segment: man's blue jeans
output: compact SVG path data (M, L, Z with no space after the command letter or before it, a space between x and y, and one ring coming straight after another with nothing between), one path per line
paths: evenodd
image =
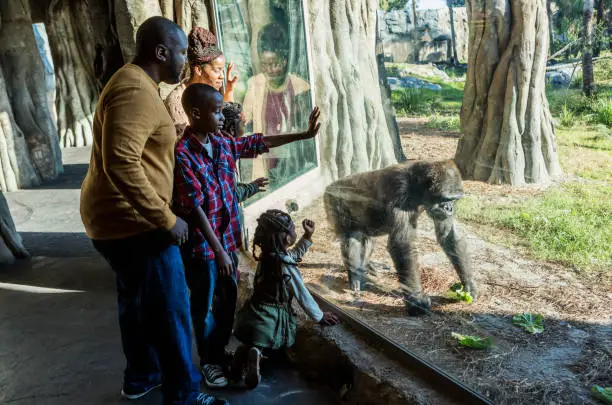
M162 391L165 405L186 405L192 402L199 392L200 376L192 361L192 330L190 320L190 308L188 290L179 247L170 243L168 232L153 231L132 237L118 240L93 241L95 248L102 254L116 274L118 297L119 320L123 350L127 361L124 377L124 388L138 391L162 383Z
M238 263L238 255L233 251L230 256L234 264L234 273L232 277L219 276L215 260L205 260L184 257L188 284L191 291L191 312L195 333L197 347L201 365L208 364L223 365L225 360L225 348L228 344L231 337L237 301L237 284L236 275Z

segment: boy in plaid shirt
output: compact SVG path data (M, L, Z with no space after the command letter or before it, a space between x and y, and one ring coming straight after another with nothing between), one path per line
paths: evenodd
M237 161L241 158L253 158L274 148L296 141L315 137L320 127L318 122L319 110L315 107L310 117L308 130L302 133L286 134L269 137L258 134L237 138L224 137L219 133L224 123L222 95L213 87L202 84L191 84L182 95L182 104L190 123L176 146L175 182L173 199L175 211L190 224L190 236L183 255L187 280L191 293L191 312L202 371L206 384L211 388L227 386L228 382L223 370L226 346L229 341L233 324L237 294L237 284L236 277L238 260L236 252L241 246L241 235L238 206L235 191L235 173ZM218 296L223 297L222 307L211 311L215 287Z

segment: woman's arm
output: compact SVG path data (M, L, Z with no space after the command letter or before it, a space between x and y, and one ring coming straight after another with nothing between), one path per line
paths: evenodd
M234 89L238 79L238 76L231 77L232 68L234 68L234 64L230 62L228 65L226 73L226 85L225 90L223 96L223 102L234 102Z

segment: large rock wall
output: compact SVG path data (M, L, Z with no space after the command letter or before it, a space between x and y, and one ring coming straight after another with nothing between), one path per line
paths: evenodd
M383 43L385 57L387 61L416 63L417 62L442 62L450 60L453 51L450 45L451 34L450 19L450 13L448 8L420 10L417 13L417 20L415 25L414 17L410 9L386 11L378 11L379 33ZM467 61L468 43L468 25L466 7L455 7L453 12L456 35L456 44L459 61Z

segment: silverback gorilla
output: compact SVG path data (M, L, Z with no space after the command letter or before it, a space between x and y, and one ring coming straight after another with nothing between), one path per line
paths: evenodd
M427 312L430 307L430 299L422 293L419 272L417 247L415 243L418 217L425 209L435 222L436 238L456 270L465 289L476 298L476 289L472 274L472 266L466 241L457 232L454 219L455 201L464 196L460 172L452 160L434 162L411 160L379 170L357 174L338 180L327 187L324 197L327 216L341 242L343 261L348 270L349 282L352 289L358 291L365 287L366 280L365 276L373 246L372 237L389 234L387 247L398 275L404 299L410 315L418 315Z

